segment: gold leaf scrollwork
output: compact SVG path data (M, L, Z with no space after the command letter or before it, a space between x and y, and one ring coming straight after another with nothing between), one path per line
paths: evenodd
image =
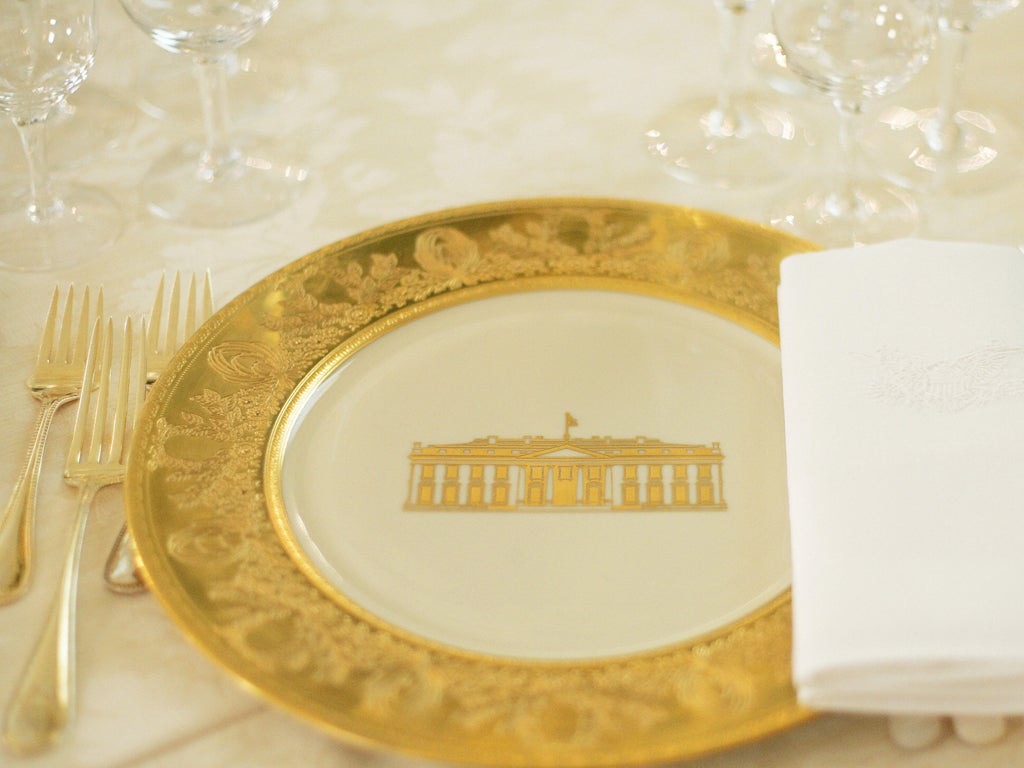
M371 253L368 269L356 261L349 261L336 272L336 278L344 287L350 299L358 305L370 305L378 301L398 284L401 278L397 256L393 254Z
M217 345L210 350L207 357L210 368L226 381L233 384L242 385L260 384L278 377L287 370L287 359L280 351L264 343L253 341L228 341Z
M737 308L749 311L761 318L773 323L777 322L775 291L779 278L779 257L740 249L723 232L697 231L672 242L666 249L667 259L663 264L663 273L681 284L691 287L700 293Z
M439 227L424 231L416 237L413 254L413 258L428 274L445 278L444 287L451 288L474 285L483 278L478 272L481 262L480 252L476 241L454 227Z
M200 518L184 529L172 535L168 541L168 553L176 560L192 568L197 568L205 571L214 570L221 572L226 570L245 557L248 542L244 531L224 525L219 518Z
M753 698L754 683L749 674L718 659L706 659L694 654L692 664L688 665L674 677L673 684L675 695L680 706L698 715L720 713L738 713L749 707Z

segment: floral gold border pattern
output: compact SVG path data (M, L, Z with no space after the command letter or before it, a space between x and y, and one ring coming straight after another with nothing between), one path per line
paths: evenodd
M407 321L421 304L452 303L509 291L580 287L630 291L669 298L706 309L777 340L776 289L781 257L813 246L778 232L719 215L672 206L615 200L575 199L497 203L447 211L385 226L316 251L261 281L220 311L186 344L150 395L132 450L126 488L129 521L150 588L184 633L227 671L276 704L349 741L383 746L436 760L500 766L610 766L644 764L700 755L761 737L806 719L790 685L790 602L786 593L734 624L686 643L623 657L551 662L488 656L452 648L393 628L357 607L333 600L302 571L279 536L270 512L278 503L272 475L281 460L282 440L269 440L282 413L322 363L367 330Z

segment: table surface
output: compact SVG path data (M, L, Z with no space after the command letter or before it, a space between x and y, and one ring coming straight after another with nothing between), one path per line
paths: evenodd
M243 51L257 68L232 80L235 124L277 136L306 156L313 173L299 202L272 218L226 230L194 230L153 219L139 203L138 186L146 167L169 146L199 128L198 97L191 99L187 62L158 50L110 0L100 7L101 41L94 74L78 97L124 99L125 103L180 97L178 114L161 119L136 109L134 123L116 145L57 168L57 175L103 186L123 205L128 224L117 243L95 260L58 274L0 272L0 423L7 438L0 445L0 494L7 495L20 464L36 409L23 384L31 365L53 284L104 284L108 312L120 316L147 312L161 271L211 268L218 304L308 251L376 225L428 211L485 201L552 196L618 197L681 204L761 220L770 201L802 172L771 187L739 193L686 185L661 173L646 154L641 136L657 114L687 95L710 93L718 67L715 11L707 0L445 0L427 3L410 0L298 0L284 3L270 25ZM100 492L87 535L79 600L79 715L73 730L57 749L24 761L0 752L0 764L71 768L127 766L395 766L416 764L408 758L345 746L259 700L228 677L187 641L150 596L116 597L101 585L101 566L122 518L122 493L116 488ZM908 766L1004 766L1024 759L1024 730L1014 721L1005 739L989 747L971 747L950 736L925 751L905 751L888 741L885 718L829 715L764 741L698 761L701 766ZM0 692L5 704L42 624L70 532L75 493L60 477L74 410L68 407L56 418L39 491L36 568L28 597L0 610ZM1024 244L1024 180L979 197L921 197L924 237ZM974 31L964 75L968 105L997 104L1021 122L1024 12L1017 12ZM792 102L818 140L817 161L827 165L835 123L825 101L802 98ZM13 127L0 132L0 188L23 172ZM929 70L895 102L925 106L934 95L934 72ZM751 14L749 35L769 24L764 2ZM182 88L156 85L158 74L181 77ZM766 88L749 70L750 86Z

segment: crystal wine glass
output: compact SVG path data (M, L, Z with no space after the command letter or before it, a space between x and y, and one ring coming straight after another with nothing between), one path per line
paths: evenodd
M658 118L644 136L648 151L670 175L690 183L704 184L726 189L751 187L777 181L791 174L800 162L808 147L806 140L790 113L766 94L757 95L741 91L742 68L746 60L741 33L746 17L756 0L713 0L719 16L721 61L719 90L714 96L688 100L674 106Z
M28 167L28 191L18 192L3 201L4 209L0 213L0 266L20 270L49 270L72 266L98 253L117 238L123 225L121 211L111 198L96 188L56 184L49 173L44 135L46 119L62 101L81 86L93 64L97 43L94 0L0 0L0 112L10 117L17 128Z
M893 93L910 81L926 62L934 41L934 18L927 0L772 0L772 17L775 34L786 56L787 66L815 90L829 97L840 118L839 141L835 172L824 178L812 179L810 188L799 191L794 199L784 200L769 218L774 225L791 229L823 245L852 245L906 236L917 230L918 207L909 194L865 173L859 166L857 120L871 100Z
M874 130L867 133L870 154L876 159L879 171L897 183L915 190L961 194L981 192L1018 178L1019 161L1024 153L1024 139L1014 122L996 112L972 110L961 103L961 83L969 36L977 23L995 18L1017 7L1021 0L937 0L938 34L937 58L940 66L937 105L917 110L897 105L884 110Z
M278 0L223 0L219 2L197 2L193 0L120 0L129 17L164 50L190 55L196 64L205 135L176 148L153 164L143 181L142 194L149 209L158 216L184 224L203 227L230 226L256 220L286 207L298 196L309 171L292 157L283 156L275 141L230 130L226 96L227 66L231 53L252 38L267 23L277 7Z

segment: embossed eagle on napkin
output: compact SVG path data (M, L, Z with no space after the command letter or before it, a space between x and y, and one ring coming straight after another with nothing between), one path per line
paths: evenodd
M977 244L904 240L866 247L798 254L782 262L779 307L793 560L794 682L803 703L821 709L948 714L1007 714L1024 713L1024 255L1017 248Z

